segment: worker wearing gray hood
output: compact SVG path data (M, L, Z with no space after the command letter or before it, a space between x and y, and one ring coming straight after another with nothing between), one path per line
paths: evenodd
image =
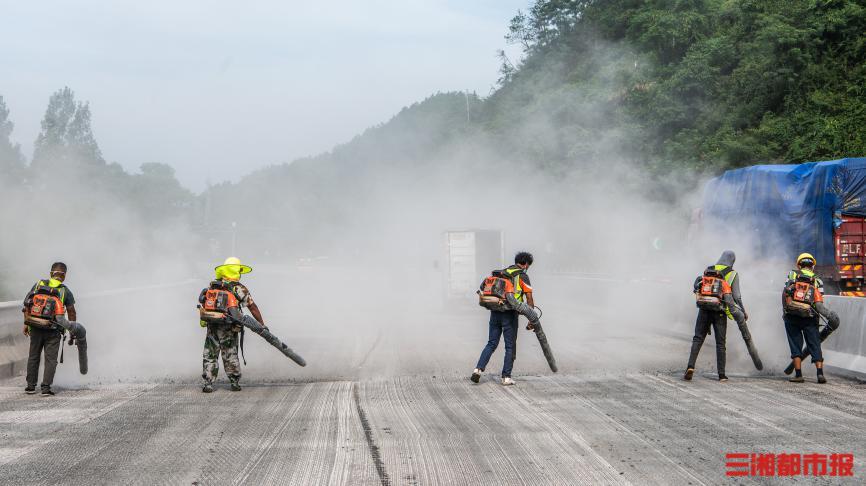
M729 249L722 253L716 265L707 269L716 271L730 287L730 293L724 296L724 311L715 312L700 308L697 318L691 351L684 379L690 381L695 370L697 357L705 339L712 329L716 331L716 345L717 367L720 382L729 380L725 374L726 356L726 334L728 318L735 320L746 344L749 353L756 368L761 371L763 366L753 342L746 323L748 316L744 308L739 283L739 274L732 268L736 258L735 253ZM694 284L694 291L697 292L703 278L699 275Z
M746 322L750 318L744 306L740 289L740 284L738 272L732 269L736 258L735 252L727 250L722 253L717 263L716 268L721 268L722 272L730 286L732 291L732 296L735 306L729 306L728 311L726 313L728 319L734 320L737 324L754 365L758 370L762 370L763 366ZM736 310L740 310L739 314Z
M744 319L748 321L748 315L743 304L740 288L738 273L733 268L736 258L734 251L730 250L725 250L717 261L717 266L721 265L730 269L725 276L725 279L731 287L734 301L744 315Z

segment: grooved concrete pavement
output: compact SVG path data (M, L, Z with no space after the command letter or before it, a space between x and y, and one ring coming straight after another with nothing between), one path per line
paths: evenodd
M503 387L489 374L476 386L461 376L406 376L368 380L247 385L240 394L221 386L213 395L202 394L195 384L121 384L63 391L54 398L24 395L17 383L5 382L0 390L0 477L5 484L631 484L725 484L724 452L849 452L855 455L855 476L847 484L862 484L866 441L866 403L863 386L839 378L824 387L811 383L796 387L774 377L740 377L722 385L707 374L688 384L668 372L596 372L520 377L515 387ZM358 413L366 415L371 440L380 457L374 458ZM814 483L808 478L778 480L778 484ZM828 477L817 482L837 484Z
M233 393L222 380L213 394L202 394L198 382L203 331L197 326L189 295L167 296L148 318L117 322L82 305L90 343L91 375L76 376L74 349L68 349L55 383L57 397L25 396L23 377L0 381L0 484L166 484L429 485L654 484L669 485L764 484L863 484L866 480L866 386L830 374L828 385L816 385L812 366L805 367L808 384L790 385L779 372L788 356L776 302L751 304L752 328L767 369L762 374L753 371L735 327L728 330L728 384L715 380L713 337L704 345L694 382L680 380L690 344L685 341L694 319L693 302L656 309L650 305L666 296L650 296L646 305L623 306L598 300L591 307L573 296L596 294L533 278L537 287L551 289L545 296L551 303L543 321L562 372L551 375L530 332L520 330L514 387L502 387L497 380L503 352L497 350L480 385L471 384L467 378L487 336L486 315L477 308L419 311L416 305L395 306L383 322L378 302L359 299L348 317L341 306L305 305L303 294L287 305L278 287L252 286L273 330L311 363L300 369L249 334L243 392ZM726 452L854 453L855 478L725 478ZM331 279L311 274L304 289L313 295L331 287Z

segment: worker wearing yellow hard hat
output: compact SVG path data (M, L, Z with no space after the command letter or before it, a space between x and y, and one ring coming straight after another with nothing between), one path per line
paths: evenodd
M252 272L252 267L245 265L243 265L239 259L235 257L230 257L225 260L223 264L215 267L215 277L219 280L226 280L235 282L239 281L241 275Z
M242 318L241 309L246 307L263 328L264 320L247 287L240 283L241 275L252 272L252 267L243 264L238 257L228 257L223 264L214 267L215 278L199 296L201 315L200 325L207 328L207 335L204 342L203 365L203 391L209 393L213 391L213 385L219 370L218 359L222 355L224 370L229 379L233 392L242 390L239 383L241 376L239 353L239 345L242 341L239 334L242 329L240 321L225 318L225 313L234 312L237 318ZM221 314L224 318L213 318Z
M817 262L814 256L809 253L801 253L797 258L796 262L798 266L806 266L813 267Z
M787 278L788 282L795 281L799 275L810 277L814 279L814 285L823 295L824 291L823 281L818 277L814 271L817 261L812 254L803 252L796 259L796 265L799 269L790 271Z
M784 372L789 375L793 370L796 376L789 378L791 382L800 383L804 382L801 368L802 360L811 355L816 368L818 383L827 383L823 371L823 359L821 344L839 325L839 316L825 306L823 296L824 290L822 281L815 271L816 259L811 253L801 253L796 259L797 269L789 272L783 291L783 319L790 349L792 362ZM826 317L827 326L819 332L820 316Z
M241 275L252 272L251 267L242 263L237 257L228 257L223 264L214 268L215 278L199 295L200 326L208 328L204 344L202 377L204 381L202 392L212 393L219 368L218 360L221 354L225 372L228 377L232 391L241 391L240 381L241 375L239 355L243 358L244 329L249 329L300 366L306 366L306 361L273 334L265 324L263 317L248 288L240 282ZM244 315L243 308L247 309L251 315Z

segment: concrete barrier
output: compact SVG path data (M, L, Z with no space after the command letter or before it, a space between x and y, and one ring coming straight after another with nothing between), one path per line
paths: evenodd
M2 302L0 306L0 378L19 375L26 369L26 362L28 354L28 339L23 333L23 316L21 312L21 302Z
M837 312L840 318L840 326L824 343L822 347L828 365L866 375L866 298L856 297L826 296L825 301L827 306Z

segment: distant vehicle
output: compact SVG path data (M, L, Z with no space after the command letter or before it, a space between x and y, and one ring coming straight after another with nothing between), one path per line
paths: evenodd
M866 288L866 186L866 158L848 158L832 161L812 162L795 165L758 165L729 171L709 181L705 188L702 208L699 213L703 232L714 231L721 235L734 235L750 240L759 256L791 262L801 252L813 252L818 262L817 272L825 282L828 293L862 297Z
M462 230L445 232L446 270L446 297L450 299L473 297L482 279L495 269L504 268L504 243L503 232L499 230Z

